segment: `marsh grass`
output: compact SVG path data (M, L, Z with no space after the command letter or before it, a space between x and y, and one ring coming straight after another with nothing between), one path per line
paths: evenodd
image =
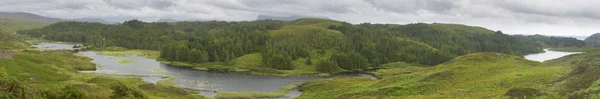
M130 64L135 63L131 60L122 60L118 61L118 64L125 65L126 64Z

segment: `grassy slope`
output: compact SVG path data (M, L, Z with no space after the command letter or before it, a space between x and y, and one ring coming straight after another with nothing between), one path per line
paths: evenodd
M11 50L19 49L23 49L28 47L28 44L23 41L18 35L7 32L3 29L5 27L0 27L0 50L8 49Z
M12 33L21 30L25 30L39 28L43 28L43 27L48 25L52 23L36 21L32 20L17 19L1 18L0 19L0 26L4 27L5 29L8 33Z
M600 98L600 76L597 74L600 74L600 51L597 50L593 51L589 51L582 54L578 54L570 55L562 58L546 61L545 63L549 65L559 65L572 68L571 72L566 75L560 79L556 81L555 86L557 90L557 94L562 96L564 98L582 99L580 98L595 99Z
M0 60L0 67L6 68L7 74L11 77L15 78L22 83L21 84L26 86L26 93L28 93L28 97L42 97L39 93L50 92L50 94L60 94L65 86L76 86L76 89L80 89L83 90L85 98L107 98L112 95L113 91L110 87L111 84L116 83L122 83L133 89L139 89L150 98L203 98L203 97L185 92L180 88L172 87L169 85L156 85L148 84L137 78L117 78L101 77L91 74L85 74L76 72L77 69L86 68L92 68L94 67L89 58L75 55L65 52L47 52L27 51L16 55L12 59L2 58Z
M303 84L301 88L305 93L299 99L306 99L343 98L453 98L457 97L466 98L508 98L504 94L512 88L518 89L521 88L532 88L542 92L551 94L541 97L555 97L551 91L549 83L571 70L567 67L561 66L547 66L541 63L527 60L518 56L494 53L476 53L458 57L451 61L434 67L401 66L397 68L380 70L373 73L383 79L375 80L360 78L341 78L311 81Z

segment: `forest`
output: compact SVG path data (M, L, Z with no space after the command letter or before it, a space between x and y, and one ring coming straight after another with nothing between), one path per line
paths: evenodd
M170 23L164 22L154 22L150 23L137 20L132 20L115 25L87 22L60 22L38 29L19 31L17 33L43 39L68 42L77 42L92 46L99 49L113 46L117 46L132 49L160 50L160 59L170 61L196 63L227 63L245 55L260 53L261 64L269 68L280 70L292 70L306 66L313 66L317 71L328 73L343 71L357 71L379 67L383 64L395 62L402 62L422 64L431 66L440 64L462 55L480 52L496 52L521 56L526 54L539 53L545 48L580 47L586 46L584 42L573 38L544 36L540 35L508 35L500 31L493 31L486 28L456 24L432 23L414 23L401 25L397 24L373 24L369 23L355 24L326 19L310 18L305 18L291 21L264 20L235 22L215 21L175 22ZM303 65L293 64L296 60L304 60Z

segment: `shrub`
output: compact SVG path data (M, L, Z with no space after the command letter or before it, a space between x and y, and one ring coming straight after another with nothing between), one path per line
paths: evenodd
M330 73L340 71L340 69L338 65L334 62L329 60L321 60L317 65L317 71L326 73Z

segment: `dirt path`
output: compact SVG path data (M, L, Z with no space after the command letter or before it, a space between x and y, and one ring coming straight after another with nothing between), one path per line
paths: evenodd
M12 50L10 51L0 51L0 58L11 58L12 56L21 52L20 50Z

